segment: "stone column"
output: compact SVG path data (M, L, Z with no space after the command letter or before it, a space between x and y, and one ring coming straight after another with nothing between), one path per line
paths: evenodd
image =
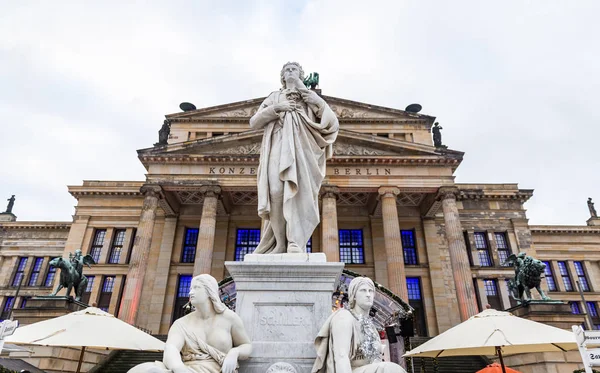
M322 244L322 252L326 255L328 262L340 262L339 247L339 235L337 217L337 197L339 193L339 189L334 186L322 186L322 220L321 224Z
M385 247L387 258L387 263L388 285L391 291L397 295L403 300L408 301L408 294L405 274L403 249L401 243L401 239L397 208L396 196L401 192L397 187L382 187L378 191L381 199L382 209L382 215L384 235Z
M200 223L193 274L194 276L205 273L209 274L211 273L215 234L218 198L221 192L221 188L217 186L205 186L200 189L204 194L204 199L203 204L202 215Z
M466 247L465 243L458 210L456 203L456 195L459 191L455 188L440 188L439 195L442 200L442 206L444 218L446 236L449 248L451 265L456 288L460 316L463 321L476 314L478 310L469 261L466 251Z
M132 251L132 254L121 304L119 318L131 324L135 324L137 312L139 307L148 260L158 204L160 190L160 186L146 185L141 188L141 192L145 195L136 238Z

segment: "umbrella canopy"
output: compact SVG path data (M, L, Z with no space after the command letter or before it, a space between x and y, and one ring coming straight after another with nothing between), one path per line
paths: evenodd
M489 365L485 368L476 372L477 373L503 373L501 365L497 363L494 363ZM522 373L518 371L507 367L506 366L505 371L507 373Z
M62 316L17 328L12 336L6 337L6 342L17 344L29 344L49 346L80 347L137 350L164 351L164 342L146 333L106 312L94 307L89 308Z
M474 316L414 349L408 352L403 356L434 357L459 356L470 355L495 355L499 346L503 355L510 354L577 350L577 345L573 333L557 328L515 316L510 313L488 309Z

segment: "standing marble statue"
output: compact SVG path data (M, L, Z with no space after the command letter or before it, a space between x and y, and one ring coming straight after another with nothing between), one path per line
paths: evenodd
M255 252L259 254L278 253L299 253L306 252L306 244L319 222L318 195L321 184L325 176L325 161L333 155L333 144L336 139L339 127L338 119L327 103L315 92L306 88L303 82L304 74L301 66L295 62L289 62L281 69L281 89L272 93L266 98L250 121L251 129L264 129L258 173L258 214L263 220L262 238Z
M220 300L218 284L215 278L207 274L202 274L193 278L190 291L190 301L196 310L176 320L170 328L165 346L162 362L144 363L131 368L127 373L234 373L237 369L239 360L247 359L251 353L252 347L242 322L238 315L226 307Z
M317 357L311 373L405 373L404 369L397 364L382 361L383 347L378 333L369 314L370 309L373 305L375 293L375 287L373 281L365 277L357 277L351 281L348 289L350 310L344 309L339 309L330 316L320 330L315 341L317 352Z

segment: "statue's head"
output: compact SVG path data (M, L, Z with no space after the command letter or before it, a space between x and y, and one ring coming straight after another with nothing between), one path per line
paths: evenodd
M195 306L199 305L210 300L216 313L223 313L227 307L222 302L219 296L219 291L218 284L215 278L207 274L201 274L192 279L190 291L190 303Z
M82 254L82 250L80 249L76 249L74 253L76 257L77 256L81 256Z
M301 65L296 62L288 62L284 64L280 73L280 80L283 87L287 86L286 85L286 77L293 76L298 77L302 82L304 79L304 72Z
M349 305L352 310L356 305L364 310L368 311L373 305L375 294L375 286L373 282L370 278L366 277L356 277L351 281L348 289L349 299Z

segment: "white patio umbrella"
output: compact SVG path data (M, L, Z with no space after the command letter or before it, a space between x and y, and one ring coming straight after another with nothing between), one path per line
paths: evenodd
M506 370L501 356L509 354L545 352L574 350L578 348L573 333L554 327L515 316L510 313L488 309L476 315L412 350L406 353L404 357L430 357L435 358L440 357L474 355L498 355L504 372Z
M94 307L89 308L62 316L17 328L12 336L6 338L6 342L17 344L27 344L49 346L74 347L81 347L81 352L77 372L80 371L86 347L102 349L164 351L164 342L115 317L108 313Z

